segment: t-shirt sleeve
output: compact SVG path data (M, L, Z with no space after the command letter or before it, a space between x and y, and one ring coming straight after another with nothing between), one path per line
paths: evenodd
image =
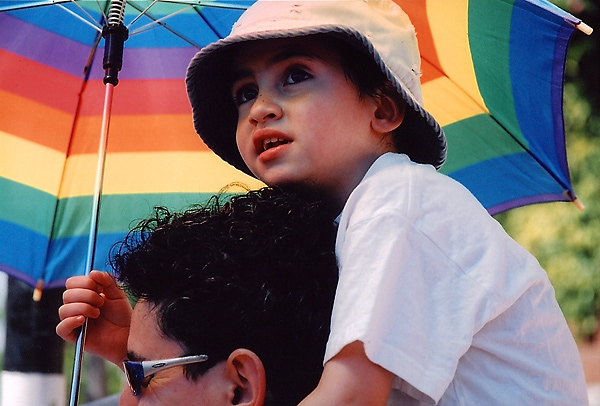
M474 335L497 310L497 298L486 287L463 270L438 243L440 238L422 230L401 212L381 212L367 220L349 225L344 234L344 239L338 246L338 258L340 266L340 278L333 311L331 335L327 347L326 360L330 359L346 345L357 340L363 342L367 356L373 362L396 374L395 387L417 397L424 394L425 398L439 400L452 380L460 357L467 351Z

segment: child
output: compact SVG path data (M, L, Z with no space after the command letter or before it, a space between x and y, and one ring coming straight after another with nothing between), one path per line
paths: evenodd
M547 275L532 256L512 240L465 188L435 170L442 165L447 150L444 135L436 120L421 106L419 55L414 29L405 13L391 1L343 1L258 1L242 16L228 37L202 49L190 63L187 82L196 130L211 149L229 163L271 185L312 188L324 193L341 212L336 245L340 274L323 374L317 389L300 405L375 405L394 404L487 405L587 405L585 381L576 345L557 303Z

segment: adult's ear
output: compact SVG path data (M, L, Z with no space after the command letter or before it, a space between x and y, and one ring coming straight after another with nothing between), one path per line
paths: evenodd
M373 97L376 106L372 120L372 128L377 132L382 134L389 133L396 129L402 122L404 120L406 109L406 102L397 94L395 89L389 83L390 89L383 89L378 95Z
M263 363L255 353L246 349L237 349L229 355L227 362L227 374L230 381L234 384L230 399L232 405L247 406L262 406L263 404L266 392L266 375Z

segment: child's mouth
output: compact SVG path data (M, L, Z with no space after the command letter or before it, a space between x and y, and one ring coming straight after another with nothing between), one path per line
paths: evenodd
M287 144L291 141L280 138L268 138L270 139L265 139L263 142L263 152L281 145Z

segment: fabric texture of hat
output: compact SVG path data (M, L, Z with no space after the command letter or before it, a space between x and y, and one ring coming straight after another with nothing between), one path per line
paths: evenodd
M188 94L193 110L194 126L206 145L228 163L248 174L254 176L243 161L236 145L237 110L230 92L229 74L232 55L236 48L247 41L294 37L318 34L330 34L347 41L370 55L409 106L402 126L409 127L408 135L402 138L400 150L408 155L413 161L432 165L437 168L441 167L446 158L446 140L440 125L423 107L420 80L420 57L414 28L406 14L392 0L310 0L306 1L280 0L259 0L246 11L234 26L229 36L205 47L193 58L189 66L186 79Z

